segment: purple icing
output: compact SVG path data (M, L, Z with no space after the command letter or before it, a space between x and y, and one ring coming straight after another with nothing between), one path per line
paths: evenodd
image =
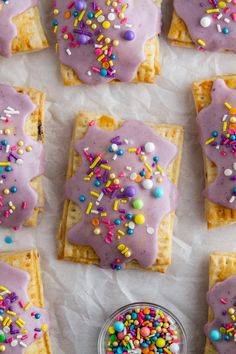
M95 3L90 1L86 1L86 6L85 13L74 6L68 9L68 3L63 0L57 0L55 5L56 11L56 18L53 23L56 27L57 39L59 46L59 57L61 62L65 65L73 69L82 82L89 84L102 84L115 78L121 81L126 82L132 81L136 76L138 67L145 60L144 47L147 40L152 38L160 33L161 21L161 13L160 8L155 5L152 0L137 0L117 1L117 7L112 6L113 1L107 6L107 0L99 0ZM78 28L82 29L82 34L90 33L91 39L87 45L79 45L86 44L73 35ZM122 12L124 18L119 18L116 12L117 9ZM88 19L97 26L93 30L92 26L87 24ZM69 11L72 13L69 19L65 18L64 14ZM102 66L103 60L110 64L108 68ZM122 5L129 5L125 9L121 11ZM112 42L106 43L105 38L109 38ZM98 40L99 34L103 34L103 38ZM98 17L97 14L100 8L102 12ZM97 60L104 54L105 59ZM105 23L110 28L103 28ZM113 40L118 41L118 45L114 44ZM67 39L63 38L66 34L68 37ZM74 26L76 20L79 22ZM77 9L78 13L73 12Z
M32 304L26 312L19 304L20 300L24 306L30 302L27 292L30 280L30 277L28 273L16 268L10 266L4 262L0 261L0 286L7 288L12 293L8 295L3 295L4 300L3 304L6 308L1 316L4 318L8 315L12 321L10 328L11 330L9 334L5 334L6 338L12 338L18 342L17 346L12 347L10 343L0 343L0 345L4 345L6 349L5 353L10 354L23 354L26 350L19 343L22 342L28 346L35 341L34 334L37 332L37 339L43 337L44 331L40 328L44 323L48 326L49 322L48 314L46 310L36 307ZM22 340L15 337L25 329L29 330L27 334L28 338ZM15 322L20 317L25 323L24 327L20 328L18 326ZM10 309L17 314L13 316L5 313L5 311ZM40 314L40 318L38 319L33 315L31 313ZM3 329L2 323L0 321L0 333ZM36 327L40 331L35 331ZM3 292L1 289L0 294Z
M236 351L236 344L234 340L234 335L229 339L223 337L228 333L222 333L221 339L217 341L211 339L210 335L212 331L219 331L220 333L220 328L224 328L226 330L229 328L235 328L234 325L235 322L234 317L232 318L229 312L229 309L236 311L235 303L236 295L236 275L228 278L222 282L216 284L207 294L207 301L209 305L213 311L214 315L214 320L211 322L206 324L204 328L205 334L209 338L219 354L234 354Z
M5 85L0 85L0 163L8 163L11 165L4 167L0 167L5 176L0 176L0 221L2 225L16 228L21 226L32 214L36 205L40 206L38 202L38 195L34 189L30 186L30 181L43 173L43 148L42 144L32 139L24 133L26 120L35 109L35 106L27 95L17 93L15 89ZM10 129L10 134L6 135L6 129ZM3 192L7 190L11 191L8 195ZM27 151L28 147L33 151ZM24 144L20 146L22 141ZM10 171L6 170L10 167ZM9 121L6 121L6 116ZM11 188L16 187L16 190Z
M217 5L218 1L212 1L212 4L207 0L200 2L197 0L174 0L174 7L177 14L185 23L191 36L191 37L198 49L204 48L209 51L214 51L227 50L236 51L236 3L234 0L231 2L227 2L226 8L222 8ZM220 12L212 13L207 13L207 10L212 10L213 8ZM197 41L199 40L205 42L205 46ZM202 23L202 20L206 24L205 27Z
M165 139L154 133L152 129L140 121L128 120L120 128L115 131L105 131L96 126L89 127L85 137L75 142L75 149L82 157L82 163L79 169L72 178L67 181L65 189L67 198L80 206L82 213L82 220L68 231L68 239L72 244L87 245L91 246L99 257L103 267L108 267L115 263L123 264L135 258L143 268L150 266L155 262L158 252L157 245L158 229L163 217L176 208L177 196L176 187L169 180L166 175L166 169L177 152L177 147ZM144 189L143 183L145 178L139 183L135 182L133 174L145 170L140 147L148 142L152 142L155 148L153 152L145 154L147 159L145 163L151 166L155 155L159 156L158 164L162 169L162 176L157 171L157 163L151 173L154 175L152 188ZM83 177L88 177L88 167L101 152L102 159L106 160L111 168L108 180L113 178L110 174L114 174L119 180L119 185L116 189L115 180L108 186L104 185L103 176L108 173L98 164L93 168L97 178L101 183L100 187L95 187L96 177L92 177L90 181L86 181ZM119 134L123 155L114 157L116 153L110 149L112 139ZM106 217L92 212L86 214L89 202L93 203L92 210L102 207L107 213ZM121 244L125 244L132 253L129 257L125 257L116 247ZM162 187L165 192L164 196L159 199L154 198L152 192L158 186ZM95 234L94 227L90 222L97 217L100 221L99 228L101 233ZM146 221L142 224L136 224L135 219L136 214L142 214ZM134 208L133 201L140 198L144 206L140 209ZM90 191L104 194L101 200L91 195ZM129 152L128 148L138 147L138 152ZM119 238L118 230L124 231L124 235ZM85 196L85 201L80 202L80 196ZM113 198L112 194L115 190L118 194ZM118 201L116 211L113 205ZM126 203L121 202L124 198Z
M7 57L11 57L11 47L12 41L17 35L17 27L13 24L12 19L16 16L21 14L30 8L37 5L37 0L9 0L8 4L3 5L0 0L0 55Z
M199 127L200 138L200 142L204 152L209 159L217 165L217 176L213 183L208 186L204 192L205 197L211 201L231 209L236 209L236 199L234 195L234 189L236 186L234 175L236 176L236 149L234 140L234 135L236 131L236 127L235 123L230 123L230 119L234 119L235 115L230 113L229 109L225 105L227 102L231 107L236 107L236 90L229 89L223 79L219 79L214 81L211 93L212 102L205 108L201 110L197 117L197 123ZM212 139L213 132L217 132L218 136L213 139L217 142L216 147L206 143L210 139ZM227 125L227 133L229 132L229 138L227 138L226 134L221 134L225 122ZM227 169L230 171L231 175L225 175Z

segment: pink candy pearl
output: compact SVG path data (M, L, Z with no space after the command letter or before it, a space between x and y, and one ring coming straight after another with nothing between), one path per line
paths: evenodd
M142 327L140 332L143 337L146 337L150 335L150 329L147 327Z
M124 332L119 332L117 335L118 339L121 340L124 338Z

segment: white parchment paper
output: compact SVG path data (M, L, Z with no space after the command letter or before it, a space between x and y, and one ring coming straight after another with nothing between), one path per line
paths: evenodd
M161 58L162 76L157 79L156 85L119 84L100 87L63 87L60 79L57 59L53 48L39 53L16 56L8 60L0 59L0 82L18 86L29 86L45 91L47 95L45 131L46 169L44 181L46 200L46 210L39 227L35 229L24 229L18 232L0 229L0 250L20 250L36 247L41 255L41 264L45 293L46 306L50 312L52 345L54 354L96 354L96 344L100 328L109 314L121 306L134 301L151 301L165 306L174 312L181 320L187 332L189 349L188 353L199 354L203 352L204 342L203 326L207 319L207 307L205 299L208 283L208 255L214 250L229 251L236 251L236 226L219 229L208 232L204 218L202 191L203 187L203 167L200 148L196 140L195 111L190 86L193 80L206 78L219 74L236 73L236 54L201 54L195 50L170 47L166 40L166 36L171 14L171 1L163 0L164 24L161 42ZM86 266L56 260L56 236L63 203L63 188L67 166L68 150L74 116L81 109L93 110L127 119L134 118L146 121L176 123L184 124L186 132L179 190L181 194L175 225L173 239L173 264L165 275L150 272L134 271L113 272L92 266ZM42 15L45 21L49 11L50 1L42 0ZM13 236L14 244L5 245L4 239L6 235Z

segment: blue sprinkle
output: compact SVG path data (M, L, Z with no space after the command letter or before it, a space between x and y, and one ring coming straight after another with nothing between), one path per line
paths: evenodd
M14 243L13 242L13 238L12 240L11 236L6 236L5 239L5 243L10 244Z

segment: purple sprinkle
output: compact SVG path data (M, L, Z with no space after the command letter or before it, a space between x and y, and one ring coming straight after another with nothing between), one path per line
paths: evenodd
M116 140L117 142L120 138L120 136L118 136L114 137L112 140L111 138L111 143L116 143Z
M126 212L126 210L124 209L118 209L119 212L123 214L127 213Z
M39 328L35 328L34 331L39 332L41 332L41 329Z
M102 207L97 207L97 209L99 212L103 212L104 210L104 208Z

